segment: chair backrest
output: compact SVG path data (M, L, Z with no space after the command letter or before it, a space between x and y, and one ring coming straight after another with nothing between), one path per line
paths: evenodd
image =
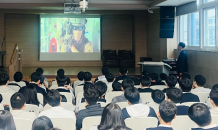
M100 81L101 81L107 84L109 82L106 80L97 80L96 83Z
M196 128L196 124L187 116L177 116L176 119L175 118L172 122L172 126L174 130L190 130L192 128Z
M107 84L107 92L112 92L113 90L112 85Z
M161 90L166 89L164 88L168 88L164 85L156 85L149 87L154 90L156 89Z
M154 117L143 117L139 118L127 118L125 121L125 125L126 123L127 127L131 128L133 130L144 130L151 127L157 127L158 123L158 119Z
M101 120L101 116L93 116L91 117L87 117L83 119L82 126L82 130L88 130L92 127L96 125L99 125Z
M121 109L122 111L122 109L127 107L128 106L130 105L126 102L118 102L115 104L119 105L119 106Z
M195 92L197 93L192 93L198 96L200 100L200 102L204 102L202 103L206 102L209 96L209 92Z
M182 103L182 105L186 106L190 106L189 107L194 104L196 103L200 103L198 102L184 102L186 103Z
M157 114L159 110L159 104L158 104L154 102L151 102L147 104L148 106L154 109Z
M52 89L58 89L58 86L57 85L53 85L49 88Z
M76 80L78 81L74 81L73 85L74 89L80 84L84 83L84 81L82 81Z
M141 88L141 85L134 85L135 88Z
M212 114L212 122L217 125L218 125L218 116L213 116Z
M61 102L61 106L65 109L71 111L75 112L73 111L75 111L75 106L73 104L66 102ZM48 104L46 104L43 109L44 110L48 110L52 108L53 107Z
M120 83L121 83L124 81L122 80L117 81Z
M67 102L70 103L72 103L72 94L68 92L60 92L60 94L65 96L67 98Z
M18 92L20 89L20 87L15 85L8 85L6 86L12 89L16 92Z
M53 80L51 85L53 86L54 85L58 86L57 85L57 81L55 80Z
M76 97L76 102L77 104L81 103L81 99L84 98L83 93L84 92L79 92Z
M75 95L76 97L79 92L83 92L84 90L83 91L83 86L77 86L75 89Z
M75 120L70 118L50 118L53 124L54 129L55 128L58 128L62 130L76 130L76 125L75 127L76 123L75 125Z
M87 109L85 108L85 104L87 103L83 102L85 103L80 103L79 106L79 110ZM96 102L101 104L101 107L105 107L107 104L108 103L100 102Z
M16 130L31 130L32 128L32 123L34 123L30 120L21 118L14 118L15 126L16 126Z
M4 108L3 104L0 104L0 110L4 110Z
M0 103L3 104L9 104L11 107L10 103L11 105L10 101L12 94L8 93L1 93L1 94L3 98L2 102Z
M24 110L28 112L34 112L36 115L37 117L39 114L39 107L37 105L27 104L26 105Z
M118 91L115 92L107 92L105 96L106 101L110 103L114 97L119 96L124 93L121 91L118 92Z
M18 82L14 81L10 81L9 83L15 83L19 85L21 87L27 86L25 85L27 84L23 81Z
M40 103L43 104L44 104L44 99L42 94L41 93L37 93L37 97Z
M153 102L153 100L151 96L151 93L149 92L147 93L140 93L140 98L142 99L142 103L145 103L146 104L150 102Z

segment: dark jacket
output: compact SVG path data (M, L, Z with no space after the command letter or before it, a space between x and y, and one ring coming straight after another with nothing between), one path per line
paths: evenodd
M176 63L177 73L180 74L178 73L188 72L188 67L187 58L187 54L185 50L182 50L180 53L180 54Z
M34 86L35 86L35 87L37 91L37 93L41 93L45 98L46 95L46 91L42 88L38 86L38 85L34 83L29 83ZM19 92L23 94L24 94L24 93L26 86L21 88L20 88Z
M132 79L132 77L126 75L122 75L122 76L117 77L115 81L115 82L121 80L128 79Z
M193 128L190 130L218 130L218 127L214 127L212 128L207 129L199 128Z
M156 82L151 82L151 85L149 86L161 85L167 85L163 82L158 82L160 81Z
M148 88L143 88L145 89L141 88L138 88L138 90L140 93L147 92L152 92L153 90L154 89Z
M183 94L182 98L181 103L188 102L200 102L199 97L197 95L190 93L183 93Z
M177 115L188 115L188 111L189 107L187 106L179 105L181 106L177 106Z
M172 127L168 127L158 126L160 127L150 128L145 129L147 130L173 130L173 128Z
M98 102L102 102L106 103L106 100L104 99L99 99ZM85 98L82 98L81 101L81 103L85 102Z

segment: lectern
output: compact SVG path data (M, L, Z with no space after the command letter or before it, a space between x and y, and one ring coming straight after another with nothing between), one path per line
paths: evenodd
M156 73L161 74L159 73L164 73L168 75L169 75L169 71L172 67L165 63L161 62L138 62L137 64L142 66L142 71L146 70L150 73Z

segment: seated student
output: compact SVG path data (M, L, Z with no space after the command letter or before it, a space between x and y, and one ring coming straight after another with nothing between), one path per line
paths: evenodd
M174 103L177 107L177 115L188 115L188 111L189 107L187 106L181 105L180 103L182 99L183 94L181 90L177 88L172 88L170 89L166 92L167 100Z
M210 109L211 115L214 116L218 116L218 89L216 89L213 87L210 93L210 101L213 107L214 108Z
M206 84L206 78L204 76L200 75L196 75L194 78L193 85L193 90L192 88L191 92L209 92L212 91L208 88L204 88L205 82Z
M106 75L110 72L108 67L102 67L101 72L101 76L99 76L99 77L95 79L94 83L98 82L96 81L101 81L106 82L107 80L106 79Z
M129 87L125 89L125 95L124 93L126 100L127 98L127 103L130 105L127 107L122 109L122 112L125 120L127 118L142 117L157 117L157 116L153 108L151 108L144 104L140 103L139 104L140 96L139 92L136 88L132 87Z
M150 73L146 70L144 70L141 75L144 76L146 76Z
M41 116L41 117L36 118L33 123L32 126L32 130L49 130L53 128L53 124L49 118L45 116Z
M23 87L23 86L26 86L26 83L24 81L21 80L23 79L23 74L21 72L18 71L18 72L16 72L13 77L14 78L14 81L10 81L8 85L14 85L14 86ZM18 83L20 83L18 84ZM19 85L19 84L21 84ZM21 85L21 86L20 86Z
M199 97L197 95L193 94L190 92L192 88L192 83L189 79L185 78L187 79L181 79L179 82L180 89L182 90L183 94L182 98L181 103L188 102L200 102Z
M165 100L165 94L160 90L153 90L151 94L151 96L154 102L158 105L163 101Z
M186 79L186 78L190 80L191 78L190 74L186 72L183 72L180 78L180 81L182 79Z
M114 129L115 130L132 130L132 129L127 127L121 126L119 126Z
M172 125L171 127L172 120L176 118L176 114L177 110L176 105L171 102L165 101L163 101L160 105L159 107L159 111L157 115L158 116L160 121L160 125L158 127L152 128L148 128L145 130L173 130Z
M137 77L133 77L132 79L134 83L134 87L139 88L141 88L140 81L141 80Z
M140 93L143 92L151 92L154 90L150 88L151 82L151 81L150 77L146 76L143 76L140 78L140 82L141 88L138 88L138 90Z
M149 86L160 85L165 85L165 83L163 82L159 82L158 80L159 78L157 73L150 73L149 76L151 79L151 85Z
M40 87L39 87L41 76L39 73L35 72L34 71L31 75L31 83L30 84L34 86L36 89L38 94L39 93L41 93L45 98L46 94L45 89L44 89ZM23 94L24 94L25 88L27 87L23 87L18 91Z
M125 67L120 67L119 70L119 74L121 75L114 80L117 81L127 79L132 79L132 77L127 76L128 72L127 68Z
M166 85L166 81L165 81L167 77L167 74L163 73L160 74L160 80L161 78L160 82L164 82Z
M84 72L83 77L84 83L77 85L80 86L84 86L84 84L88 83L92 83L91 78L92 80L92 74L89 72Z
M165 94L167 90L168 91L170 89L175 87L177 83L178 79L177 81L177 78L174 76L171 75L167 77L166 79L166 83L167 89L166 87L163 91Z
M197 103L195 104L194 104L189 108L188 113L190 119L196 123L199 127L197 128L193 128L190 130L218 130L218 126L217 125L212 123L212 119L210 111L208 107L208 106L203 103Z
M67 110L62 107L61 106L61 97L59 91L53 89L49 91L48 92L46 98L47 103L51 106L52 106L52 108L48 110L42 111L39 115L39 117L44 116L46 116L50 118L70 118L75 120L76 122L76 117L74 112Z
M104 82L100 81L98 81L98 82L94 84L94 86L99 93L99 98L98 102L105 102L106 104L105 95L107 91L107 86Z
M59 95L61 96L61 102L67 102L67 98L63 95Z
M93 87L90 87L84 91L84 96L86 104L86 109L81 110L79 111L77 116L76 125L77 129L81 129L82 127L82 123L84 118L91 116L101 116L102 112L104 108L101 107L101 104L97 104L98 98L99 100L99 94L97 90Z
M65 73L64 69L59 69L57 72L57 76L60 76L65 74ZM70 78L66 77L67 78L66 82L66 86L67 85L71 86L71 83Z
M24 95L20 93L16 93L14 94L13 94L10 100L12 109L14 109L11 112L12 115L14 119L19 118L27 119L32 121L33 122L37 117L35 113L34 112L30 112L24 111L26 104L26 100L24 96L22 96Z
M44 85L47 89L48 87L45 81L46 79L44 75L44 70L40 67L36 69L36 73L37 72L40 74L41 78L40 77L40 82L43 82Z
M16 128L12 115L9 111L5 110L0 110L0 130L16 130Z
M114 75L111 73L109 73L105 76L107 80L107 89L108 87L107 91L112 91L112 86L114 79Z
M84 72L82 71L80 71L77 75L78 80L76 81L74 81L73 86L74 88L78 86L80 84L84 84L84 77L83 79Z
M113 82L112 87L114 92L115 91L122 91L121 86L122 88L122 84L118 82Z
M14 90L8 87L7 86L9 82L9 76L6 74L0 74L0 93L8 93L13 94L16 92Z

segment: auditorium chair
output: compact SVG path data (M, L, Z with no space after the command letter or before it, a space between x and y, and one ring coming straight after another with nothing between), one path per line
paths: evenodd
M195 128L198 126L194 123L196 122L193 122L187 115L185 116L176 116L176 119L173 119L172 124L173 129L176 130L191 130L191 128Z
M75 106L71 103L65 102L61 102L61 107L62 107L67 110L72 111L74 112L75 110ZM53 107L48 104L46 104L43 109L43 111L46 110L48 110L52 108Z
M147 104L146 105L154 109L156 113L157 114L159 110L159 104L158 104L154 102L150 102Z
M132 129L133 130L146 130L147 128L156 127L157 127L158 123L158 119L154 117L139 117L137 118L127 118L125 121L126 126Z
M75 89L75 95L77 98L77 94L84 91L83 88L83 86L77 86Z
M118 102L115 104L119 105L119 106L121 109L122 111L122 109L127 107L128 106L130 105L126 102Z
M134 67L135 65L135 57L132 53L131 50L118 50L118 53L119 65L122 66Z
M1 103L2 104L9 104L10 111L11 110L12 110L10 101L11 97L13 94L7 93L1 93L3 99Z
M215 116L211 115L212 117L212 122L217 125L218 125L218 116Z
M142 99L142 103L145 104L150 103L148 102L153 102L153 100L151 96L151 93L140 93L140 98Z
M68 92L60 92L60 94L65 96L66 98L68 103L72 103L73 99L72 98L72 94Z
M82 130L88 130L92 127L100 124L101 118L101 116L94 116L90 117L87 117L83 119L82 126Z
M16 92L18 92L20 89L20 87L15 85L8 85L6 86L12 89Z
M113 98L117 96L121 96L119 95L123 94L123 91L118 91L114 92L115 91L111 92L107 92L105 96L105 100L109 103L111 103Z
M112 67L118 67L119 65L118 58L117 57L116 50L103 50L103 58L102 63L103 61L103 66Z
M23 81L18 82L14 81L10 81L9 83L13 83L17 84L21 87L27 86L25 85L27 84Z
M26 105L24 110L28 112L34 112L36 115L37 117L39 114L39 107L36 105L30 104L26 104Z
M81 103L81 99L84 98L83 93L84 92L79 92L76 97L76 104L80 104Z
M207 101L208 98L210 93L208 92L194 92L196 93L192 93L198 96L200 100L200 102L204 102L203 103Z
M150 87L150 88L154 90L158 89L159 90L163 90L168 87L165 85L155 85Z
M32 123L34 123L30 120L21 118L14 118L14 122L16 127L16 130L31 130L32 128Z
M0 110L4 110L4 108L3 104L0 104Z
M37 97L39 101L43 106L44 103L44 98L42 94L41 93L37 93Z
M50 118L53 124L54 129L55 128L58 128L62 130L76 130L76 123L74 119L68 118Z

